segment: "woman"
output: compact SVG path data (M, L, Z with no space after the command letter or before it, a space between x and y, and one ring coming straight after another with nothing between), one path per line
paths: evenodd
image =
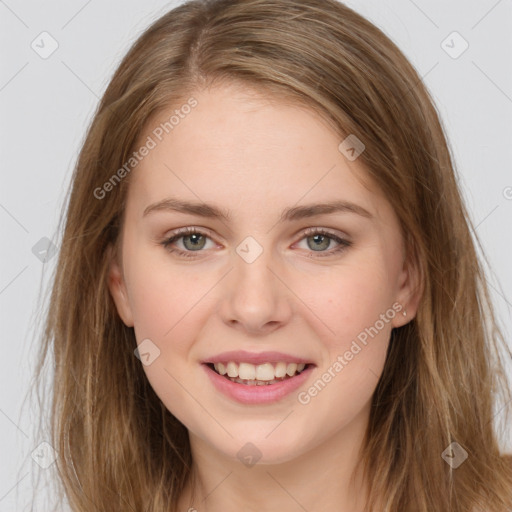
M63 490L73 510L253 510L432 511L506 511L512 508L512 467L499 448L492 424L494 399L511 397L497 346L502 339L495 324L483 273L472 242L471 225L456 183L447 141L431 98L408 60L379 29L342 4L331 0L216 0L187 2L161 17L136 41L112 78L90 127L75 170L41 358L41 367L52 348L56 366L51 426Z

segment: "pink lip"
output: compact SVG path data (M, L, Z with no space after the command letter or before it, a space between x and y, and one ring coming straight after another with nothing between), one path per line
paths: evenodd
M240 350L236 351L231 351L222 353L204 360L203 363L220 363L218 362L226 363L230 361L238 362L244 362L252 364L262 364L267 362L274 363L280 362L312 364L313 363L309 360L297 357L292 355L274 351L257 353Z
M291 378L271 385L256 386L250 386L234 382L225 377L218 374L205 363L201 365L207 373L213 384L218 390L230 398L244 404L260 404L276 402L291 393L304 383L309 377L314 367L313 365L309 366L299 374ZM265 361L272 362L267 359Z

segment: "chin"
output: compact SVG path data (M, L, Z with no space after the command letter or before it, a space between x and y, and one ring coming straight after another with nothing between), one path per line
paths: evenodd
M286 463L293 460L302 454L306 449L303 440L299 438L295 439L285 435L274 432L267 438L269 430L264 433L260 431L251 434L251 430L245 430L242 436L227 441L227 445L215 445L218 451L223 453L226 457L240 462L248 467L257 464L272 465Z

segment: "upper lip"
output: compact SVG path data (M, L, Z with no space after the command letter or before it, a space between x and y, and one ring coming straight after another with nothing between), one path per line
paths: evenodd
M280 352L272 351L260 352L258 353L241 350L233 351L224 352L208 358L202 361L204 363L226 363L230 361L237 362L244 362L254 364L262 364L268 362L279 362L313 364L311 360Z

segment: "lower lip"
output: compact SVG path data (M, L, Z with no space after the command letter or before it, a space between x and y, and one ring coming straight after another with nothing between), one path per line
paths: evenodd
M245 404L259 404L276 402L290 394L303 384L308 378L314 366L310 366L297 375L293 377L280 382L268 385L254 385L252 386L236 383L225 377L218 374L207 365L203 363L202 365L215 387L230 398Z

